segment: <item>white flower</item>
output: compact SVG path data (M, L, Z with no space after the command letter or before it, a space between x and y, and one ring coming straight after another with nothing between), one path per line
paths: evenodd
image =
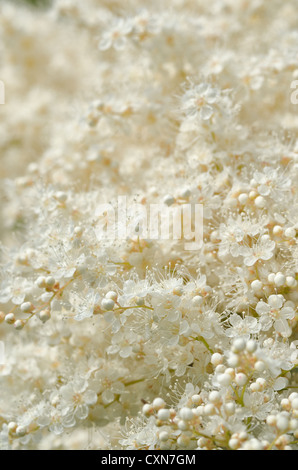
M272 258L275 247L275 242L266 236L262 236L261 238L250 247L246 246L241 249L241 254L244 258L244 264L247 266L253 266L257 261L262 260L268 260Z
M245 407L243 411L244 417L250 417L252 416L259 420L265 420L268 415L274 407L272 399L273 399L273 392L269 395L271 395L269 400L268 397L265 397L265 394L261 392L256 392L252 393L247 391L244 395L243 399Z
M63 411L63 422L65 426L73 426L75 422L75 419L83 420L87 418L89 413L89 406L95 405L98 398L96 392L88 388L88 382L84 378L78 377L66 385L60 386L59 393L60 400L59 406Z
M93 316L95 308L100 306L102 298L98 291L93 289L89 289L84 295L79 295L75 292L71 292L70 297L70 302L74 309L75 313L75 319L79 321L89 317Z
M265 196L270 196L279 200L284 196L284 193L288 193L290 190L292 182L289 175L282 174L275 168L269 167L265 167L263 172L255 171L253 177L257 184L257 188L260 195Z
M285 450L297 448L297 350L298 197L298 170L297 115L293 100L297 102L297 1L231 0L209 2L182 0L146 1L54 0L44 9L20 7L17 1L0 1L0 115L0 349L6 353L0 357L0 448L16 450L121 449L180 452L197 450ZM203 229L203 242L198 250L187 250L184 241L198 230ZM153 221L151 204L167 205L170 210ZM194 218L196 204L203 206L203 221ZM165 236L161 222L169 223L169 240ZM148 240L143 224L153 229ZM181 212L185 212L180 225L176 223Z
M232 314L228 320L231 326L225 330L227 337L243 337L248 340L250 336L256 334L260 331L261 327L259 324L257 319L251 316L244 316L243 319L240 315Z
M113 47L115 50L120 51L124 49L127 41L127 36L132 30L133 26L131 20L125 20L122 18L118 18L120 19L115 20L113 25L108 30L103 33L102 38L99 43L99 48L101 51L105 51Z
M216 103L219 101L220 93L218 89L214 88L208 83L201 83L201 84L193 86L188 90L185 93L182 98L181 108L183 112L189 118L193 119L197 119L198 117L204 121L208 121L212 117L214 113Z
M277 295L271 295L268 299L268 303L262 301L258 302L256 307L256 311L260 316L260 323L262 326L262 330L266 330L270 329L273 324L275 331L285 337L291 336L292 330L288 322L295 317L295 311L292 306L285 306L283 296Z

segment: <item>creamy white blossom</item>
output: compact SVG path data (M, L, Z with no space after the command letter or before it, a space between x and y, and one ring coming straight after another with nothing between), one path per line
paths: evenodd
M0 370L0 450L7 450L250 450L297 450L298 424L297 364L298 246L298 109L290 99L298 72L297 0L172 0L156 1L50 0L40 7L5 0L0 3L0 85L5 87L5 104L0 104L0 338L1 345ZM197 244L195 215L198 205L203 209L202 244ZM152 206L161 211L154 223L162 222L157 237L143 228L150 227ZM168 221L169 237L161 233Z

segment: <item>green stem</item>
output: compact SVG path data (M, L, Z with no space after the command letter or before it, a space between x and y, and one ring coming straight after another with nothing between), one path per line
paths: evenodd
M198 337L193 338L194 340L199 341L204 344L208 351L212 354L214 354L214 352L210 346L207 342L202 336L198 336Z

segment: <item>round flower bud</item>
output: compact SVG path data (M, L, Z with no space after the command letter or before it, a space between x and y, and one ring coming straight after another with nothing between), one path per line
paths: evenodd
M272 231L274 235L279 236L281 236L283 233L283 229L280 225L276 225L274 226Z
M295 398L295 399L291 401L291 405L293 409L298 410L298 398Z
M296 229L294 227L290 227L286 229L285 230L284 234L286 238L292 239L296 237Z
M279 272L275 275L274 279L274 283L276 287L280 287L285 285L286 279L286 277L280 272Z
M24 437L26 435L27 431L26 427L22 426L18 426L15 433L17 437Z
M5 318L5 322L8 324L14 324L15 320L15 315L12 313L10 313L6 315Z
M235 412L236 407L234 402L229 402L224 405L224 409L226 413L228 416L232 416Z
M177 425L179 429L179 430L183 431L187 431L189 427L187 421L183 420L179 420L177 424Z
M256 207L261 208L265 208L266 206L266 199L262 196L258 196L257 198L256 196L255 202L254 200Z
M162 421L166 421L170 419L170 410L168 409L160 409L157 414L158 419Z
M192 302L193 306L196 307L200 306L203 302L204 298L203 300L203 297L202 297L198 295L198 296L193 297Z
M143 414L147 417L148 417L153 413L153 409L152 405L148 404L145 404L142 409Z
M289 424L289 429L293 431L298 430L298 420L296 419L290 419Z
M194 395L193 395L191 399L193 404L197 405L201 404L202 400L201 396L197 394L196 394Z
M260 377L256 379L256 383L259 384L262 390L265 389L267 383L265 379L261 377Z
M50 311L48 310L41 310L38 315L39 319L44 323L46 323L51 317Z
M251 190L253 191L250 191L248 196L250 200L254 200L257 196L257 192L255 190Z
M264 362L262 361L257 361L255 364L254 369L259 372L261 372L265 370L266 368L266 366Z
M62 191L59 191L55 193L55 198L61 203L62 203L66 202L67 198L68 197L66 193Z
M155 410L158 410L165 407L165 403L163 399L158 397L154 399L152 405Z
M35 282L36 286L40 288L44 288L46 285L46 278L44 276L40 276L40 278L39 276Z
M16 320L14 324L14 328L17 330L21 330L23 329L25 324L24 321L20 320Z
M199 448L202 448L206 446L208 442L208 439L204 437L202 437L197 440L197 444Z
M289 426L289 421L287 417L282 415L279 415L277 418L276 423L276 427L282 432L287 430Z
M188 188L183 189L180 193L179 196L184 199L189 198L191 195L191 190Z
M159 436L159 440L162 442L164 442L168 440L169 438L169 433L167 431L164 431L160 432Z
M106 299L111 299L115 302L117 301L118 295L115 291L109 291L105 296Z
M194 415L192 410L190 408L184 407L180 410L179 415L182 420L188 421L193 419Z
M230 448L233 450L234 450L238 449L240 444L238 439L234 438L231 438L228 443Z
M226 369L225 365L221 364L220 364L216 366L215 371L217 374L221 374L225 372Z
M17 428L17 423L12 421L13 422L9 422L7 428L8 426L8 430L10 434L15 433Z
M294 287L298 284L297 283L294 277L292 276L287 276L286 279L286 285L289 287Z
M254 382L250 384L250 390L253 392L257 392L261 390L261 388L260 384L256 383L258 382Z
M254 292L257 293L261 291L263 286L262 282L258 280L254 280L251 284L251 287Z
M228 362L229 366L233 368L234 368L235 366L236 368L239 363L239 357L237 354L233 354L229 357Z
M187 447L190 441L190 437L182 434L178 437L177 441L178 445L182 447Z
M104 298L101 303L101 305L104 310L109 311L113 310L115 306L115 303L113 299L110 299Z
M247 352L251 353L255 352L257 348L257 342L251 339L249 340L248 340L246 344L246 348Z
M56 284L56 281L53 276L48 276L45 281L46 285L46 287L51 288Z
M244 350L246 346L246 343L244 339L242 338L238 338L233 341L232 350L235 353L240 352Z
M175 198L171 195L166 195L163 200L164 204L167 204L165 205L170 206L174 204L175 202Z
M245 193L241 193L238 197L238 202L239 200L240 204L245 205L248 200L248 195Z
M275 426L276 424L277 419L275 415L268 415L266 419L266 423L270 426Z
M244 386L247 382L248 378L247 377L244 373L237 373L235 377L235 383L239 386Z
M20 306L22 312L27 313L31 313L33 311L34 307L31 302L24 302L21 306L21 308Z
M297 398L298 398L298 394L297 392L293 392L289 395L289 399L291 402Z
M217 391L211 391L209 394L208 398L210 402L216 404L216 403L220 403L221 401L221 396L219 392Z
M204 407L204 415L209 416L211 416L215 414L216 410L215 406L211 403L210 404L206 404Z
M230 367L226 369L225 372L227 374L229 374L233 379L235 376L235 372L234 368Z
M220 374L217 379L219 384L225 386L229 386L231 384L232 380L232 379L231 375L227 373L222 373L224 374Z
M285 398L286 399L282 399L281 402L281 407L285 410L289 411L291 408L291 404L289 400Z
M215 366L219 365L223 363L223 357L222 355L218 353L214 353L211 358L211 363Z

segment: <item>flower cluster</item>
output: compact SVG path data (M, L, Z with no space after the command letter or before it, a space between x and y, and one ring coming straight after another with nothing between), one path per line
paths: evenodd
M215 0L115 1L91 0L53 0L47 8L30 8L5 0L0 4L1 80L5 84L6 104L0 106L0 340L5 346L5 361L0 366L0 449L25 450L106 449L297 450L298 435L297 352L298 258L298 128L297 109L290 99L292 81L298 74L296 0ZM119 195L125 195L128 204L167 206L177 210L202 204L204 213L203 244L195 250L184 249L190 237L182 230L179 239L144 239L138 231L139 213L129 221L136 229L125 238L99 236L111 224L111 213L101 209L104 204L116 207Z

